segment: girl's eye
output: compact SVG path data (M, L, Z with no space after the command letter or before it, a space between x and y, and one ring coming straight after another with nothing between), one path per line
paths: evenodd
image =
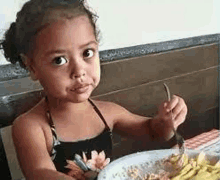
M83 57L86 58L90 58L94 56L94 51L90 49L88 49L83 52Z
M58 57L54 59L53 63L58 66L60 66L68 62L66 58L64 57Z

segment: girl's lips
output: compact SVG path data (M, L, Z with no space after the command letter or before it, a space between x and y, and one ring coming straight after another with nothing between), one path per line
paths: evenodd
M80 86L79 86L71 90L72 91L79 94L84 93L89 89L89 84L84 85Z

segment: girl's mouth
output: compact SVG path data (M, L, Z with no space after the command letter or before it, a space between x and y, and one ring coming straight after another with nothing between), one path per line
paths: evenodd
M78 86L75 88L70 91L72 91L78 94L81 94L86 92L89 88L89 84L84 84L86 85L82 85Z

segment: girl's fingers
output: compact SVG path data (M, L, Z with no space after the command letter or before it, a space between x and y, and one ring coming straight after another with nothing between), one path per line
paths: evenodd
M171 101L167 106L168 111L169 113L172 109L172 111L174 118L175 120L175 118L182 110L187 111L187 107L183 99L179 97L174 95L172 100Z
M78 180L79 178L79 180L83 180L85 179L84 176L84 172L81 168L80 169L78 165L76 165L74 161L68 160L67 159L67 164L68 162L67 166L64 166L70 170L68 171L67 175L74 177Z
M183 112L187 111L187 108L183 100L181 99L179 99L179 101L177 105L172 109L173 116L174 120L178 114L183 111L185 111Z
M173 95L171 100L168 104L167 106L167 110L170 111L175 107L176 107L176 106L179 102L181 98L175 95Z
M85 176L83 175L81 175L77 177L74 177L78 180L86 180Z
M172 110L180 104L181 105L185 104L184 103L183 99L175 95L174 94L170 102L168 101L166 101L162 103L161 104L159 108L159 112L166 113L170 112Z
M169 102L168 101L161 103L160 107L159 108L159 113L157 118L162 120L162 121L166 122L171 125L172 123L176 129L180 124L184 122L186 117L187 111L187 107L183 99L175 95L171 98L173 99ZM172 111L172 115L171 117L171 113Z
M179 125L183 123L186 117L187 111L184 109L181 110L181 111L176 117L174 121L174 127L178 127Z
M83 174L84 174L83 170L82 172L73 170L71 170L66 174L77 179L83 180L84 179L85 179Z
M159 116L162 117L166 116L167 112L166 108L167 110L167 106L169 102L162 102L160 106L159 107Z

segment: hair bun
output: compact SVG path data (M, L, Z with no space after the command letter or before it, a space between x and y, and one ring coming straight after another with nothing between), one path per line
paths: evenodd
M19 62L24 68L24 64L23 64L18 51L16 44L16 23L14 22L12 23L11 23L10 27L5 33L3 41L1 43L1 49L5 50L4 51L4 55L7 61L8 61L14 64L17 62Z

